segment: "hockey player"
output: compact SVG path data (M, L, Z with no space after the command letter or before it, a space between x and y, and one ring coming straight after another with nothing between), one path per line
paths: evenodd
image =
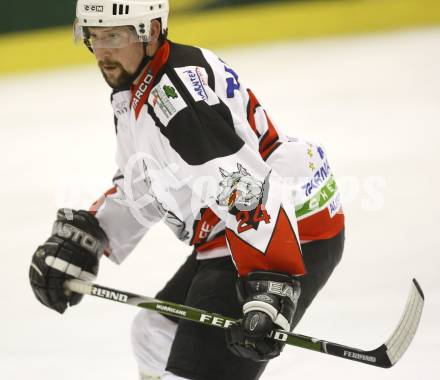
M259 378L269 360L280 354L284 344L265 337L273 327L292 331L341 258L344 239L344 220L337 188L325 152L320 146L285 136L275 125L257 99L233 68L208 50L176 44L167 39L168 0L78 0L75 33L94 55L105 80L113 89L111 100L115 117L118 169L111 188L88 211L59 209L51 237L33 254L29 281L40 303L61 313L81 300L81 295L64 293L63 282L72 278L93 281L97 275L99 261L103 255L120 264L130 253L155 222L164 221L179 239L193 247L193 252L156 297L243 319L240 324L224 331L142 310L134 320L132 332L133 346L142 379L249 380Z

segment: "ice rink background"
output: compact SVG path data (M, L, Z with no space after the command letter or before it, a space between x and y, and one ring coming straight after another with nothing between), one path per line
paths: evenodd
M331 164L342 188L347 224L346 250L341 264L297 328L297 332L369 350L383 343L398 322L406 300L411 278L416 276L425 291L426 303L424 315L416 338L401 362L391 370L379 369L287 346L281 357L271 362L263 378L276 380L312 378L345 379L438 379L440 375L439 352L440 291L439 278L440 211L438 206L440 118L440 28L386 34L298 43L282 43L217 52L240 74L241 80L251 87L278 124L291 135L322 143L327 149ZM2 156L1 175L1 254L0 375L2 379L64 380L83 379L136 379L136 368L129 341L130 323L136 312L135 308L89 298L60 316L36 303L28 283L28 268L33 250L48 237L58 206L86 207L109 187L114 168L115 141L108 89L95 67L74 69L0 79L0 151ZM184 260L190 249L178 242L164 226L156 226L120 268L103 259L98 283L147 295L154 295Z

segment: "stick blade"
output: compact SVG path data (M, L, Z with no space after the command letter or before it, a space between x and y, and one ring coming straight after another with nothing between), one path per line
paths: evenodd
M384 345L378 348L383 350L390 363L384 367L389 368L399 361L411 343L419 325L424 305L424 295L422 290L416 279L413 279L411 289L405 309L400 321L390 338L386 341Z

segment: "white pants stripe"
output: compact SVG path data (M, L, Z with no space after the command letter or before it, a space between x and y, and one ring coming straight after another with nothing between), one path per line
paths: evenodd
M135 357L137 361L141 380L189 380L167 372L165 368L177 328L177 324L173 322L156 312L145 310L141 310L134 319L132 324L131 337L132 346Z

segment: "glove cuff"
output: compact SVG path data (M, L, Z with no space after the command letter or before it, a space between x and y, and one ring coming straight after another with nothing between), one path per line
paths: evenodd
M243 307L243 314L246 314L252 311L260 311L265 313L270 317L272 321L275 321L277 317L278 313L278 309L273 306L270 304L264 301L252 300L254 301L249 301L244 304Z

